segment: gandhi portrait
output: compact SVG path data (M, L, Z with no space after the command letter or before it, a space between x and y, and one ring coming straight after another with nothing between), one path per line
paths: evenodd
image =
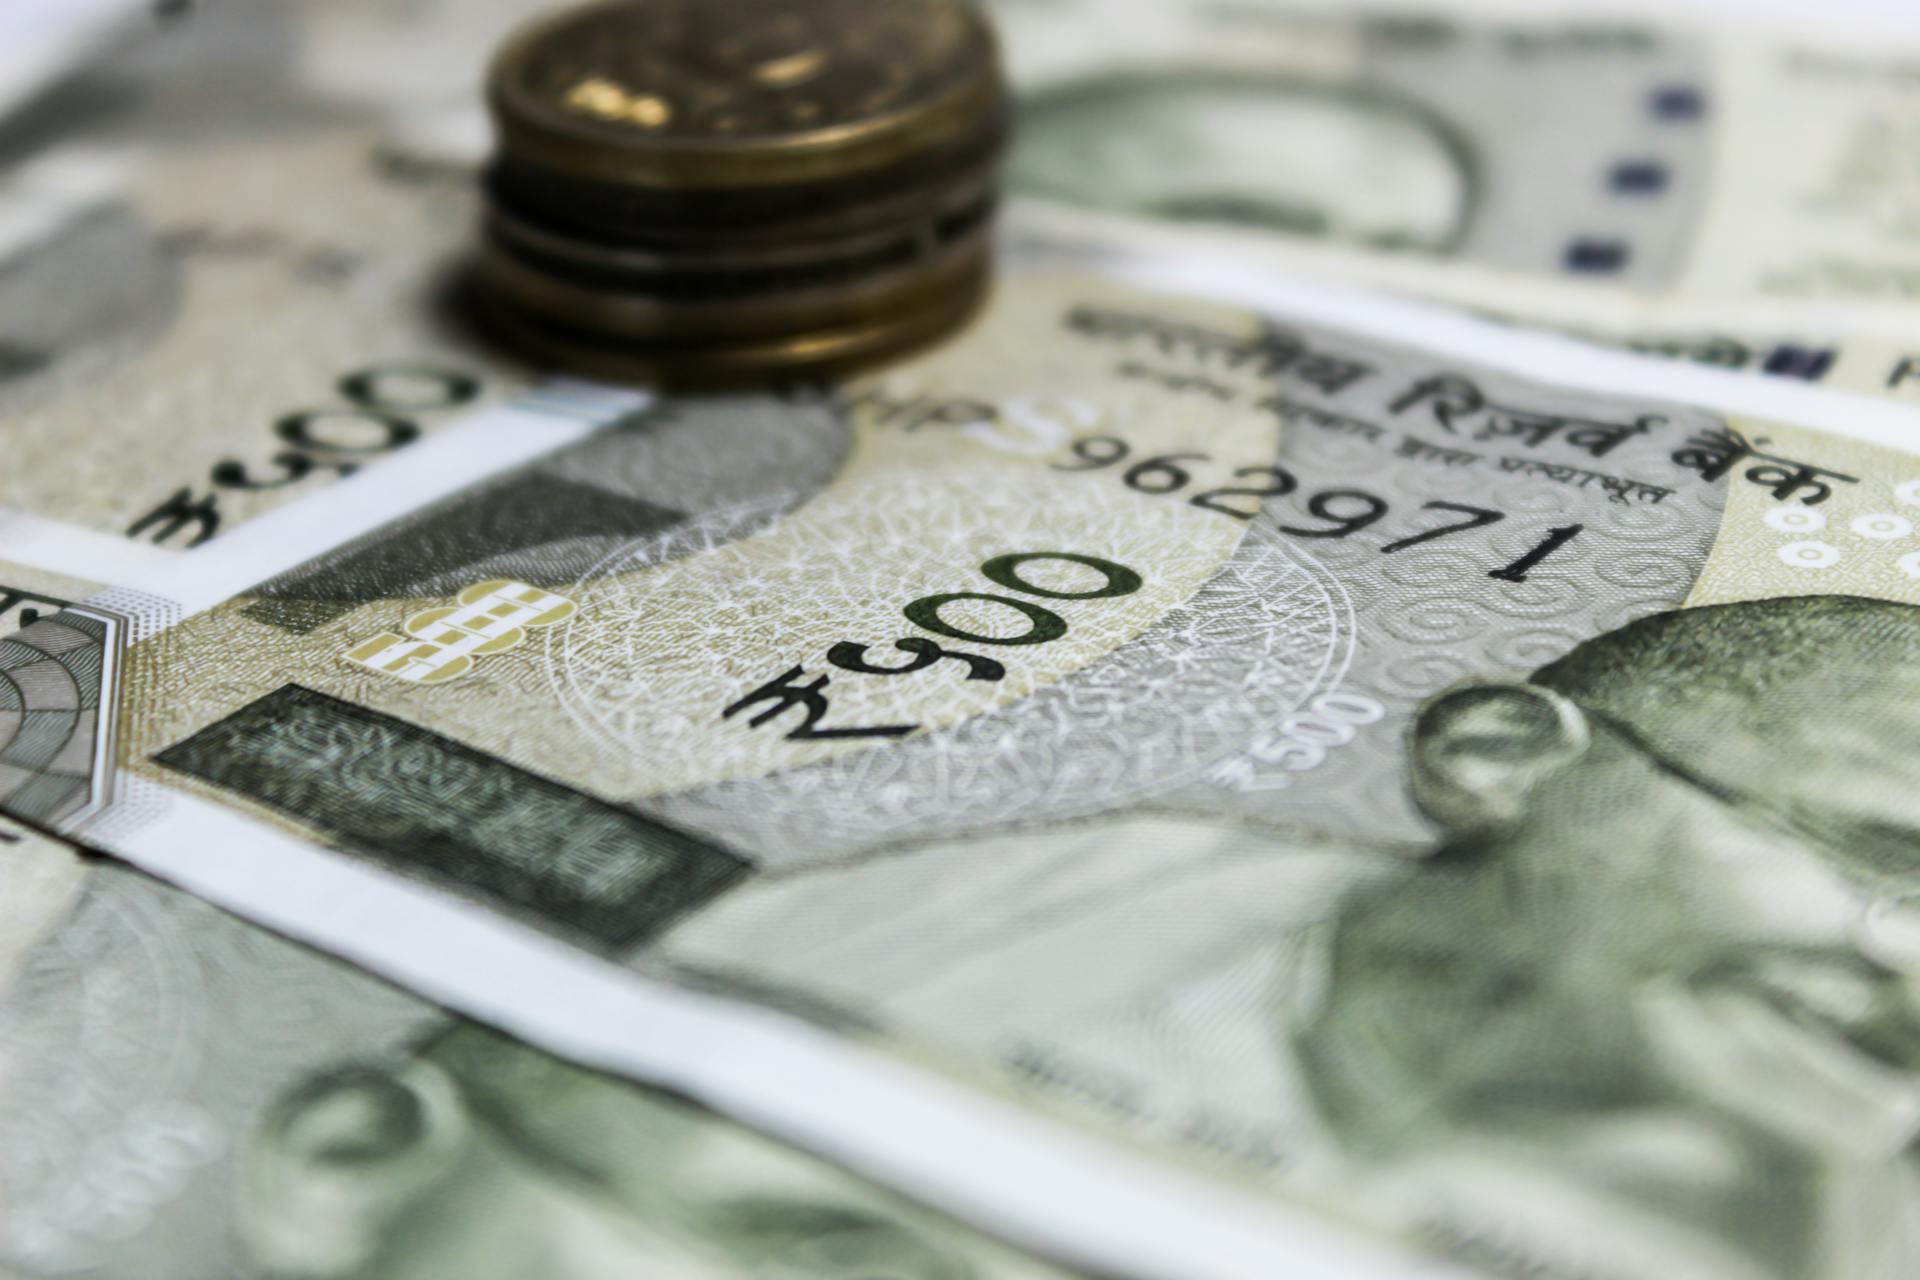
M1920 608L1855 598L1807 597L1705 607L1652 616L1591 640L1524 680L1461 685L1427 702L1411 730L1412 785L1420 805L1446 835L1419 872L1347 901L1333 924L1322 997L1281 1034L1326 1125L1351 1156L1380 1165L1419 1163L1435 1154L1531 1170L1572 1197L1616 1205L1622 1216L1718 1275L1874 1278L1920 1274L1920 1152L1920 672Z
M713 1280L739 1276L786 1280L1028 1280L1057 1274L840 1171L682 1102L573 1066L478 1026L460 1024L388 1060L345 1064L308 1079L282 1096L257 1125L243 1157L240 1185L242 1231L266 1274L283 1280L603 1279Z
M1266 71L1126 69L1066 81L1028 94L1009 179L1016 191L1110 212L1261 229L1314 239L1435 253L1456 249L1472 212L1474 190L1465 144L1443 120L1385 88L1294 80Z

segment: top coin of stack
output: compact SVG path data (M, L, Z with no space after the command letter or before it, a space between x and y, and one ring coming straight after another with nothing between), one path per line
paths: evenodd
M500 144L488 176L489 211L479 273L483 319L504 338L539 358L591 373L695 386L841 371L931 340L967 318L986 287L990 223L1010 113L992 31L964 0L612 0L561 13L511 40L491 69L488 97Z

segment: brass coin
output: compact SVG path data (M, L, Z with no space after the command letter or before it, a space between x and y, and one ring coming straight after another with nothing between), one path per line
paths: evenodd
M993 32L967 0L603 0L549 19L510 42L492 67L488 94L500 138L486 181L488 209L474 281L487 329L525 353L578 371L693 385L821 375L912 348L960 325L984 292L1009 110Z
M931 207L924 216L806 239L765 240L750 236L696 238L665 235L612 240L569 233L496 204L485 217L486 239L532 267L611 291L649 291L664 285L685 291L705 283L717 293L777 287L809 277L849 278L864 268L878 271L933 262L953 242L974 236L990 224L996 203L989 183L964 183L951 192L952 202Z
M740 337L728 340L636 342L567 326L506 304L497 294L483 294L474 313L481 327L507 346L542 364L584 376L642 383L679 390L707 390L786 380L830 379L926 347L956 332L978 311L988 291L990 274L984 253L927 306L784 335Z
M871 173L834 180L778 186L707 189L668 189L589 181L533 166L512 154L498 153L487 171L485 188L493 206L525 219L592 238L650 244L715 240L800 243L934 216L961 197L961 189L997 190L1007 121L1003 111L956 145L931 149Z
M589 276L567 276L531 265L497 242L486 247L477 266L477 282L490 294L537 323L596 334L608 341L681 344L702 340L721 344L806 335L906 320L919 311L940 311L954 292L965 290L986 265L989 247L983 230L951 244L933 258L882 269L837 270L827 262L810 271L784 270L767 280L752 274L731 278L698 277L690 281L667 276L621 290L604 288Z
M561 178L672 190L768 188L846 179L963 142L1000 116L1006 98L993 34L979 13L959 0L611 0L551 17L510 42L491 68L488 93L505 157Z

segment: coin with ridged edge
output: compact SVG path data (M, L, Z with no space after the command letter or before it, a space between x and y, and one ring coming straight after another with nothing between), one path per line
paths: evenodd
M1010 112L993 33L977 10L959 0L610 0L555 15L511 40L493 64L487 95L499 142L485 182L490 205L476 278L481 318L497 337L546 362L670 383L706 384L841 371L935 339L964 321L984 291L992 219Z

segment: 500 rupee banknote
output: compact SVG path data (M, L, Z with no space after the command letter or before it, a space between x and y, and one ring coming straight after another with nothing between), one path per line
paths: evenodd
M1010 277L971 332L910 365L833 391L659 404L542 455L486 414L196 552L174 569L24 628L0 653L28 712L65 687L103 713L13 735L6 811L102 848L559 1052L671 1086L945 1207L1103 1270L1178 1275L1401 1275L1414 1251L1493 1270L1572 1277L1896 1277L1911 1269L1908 1100L1920 1059L1913 1015L1914 681L1920 680L1920 423L1894 405L1637 360L1409 307L1105 255L1091 273L1059 253Z

